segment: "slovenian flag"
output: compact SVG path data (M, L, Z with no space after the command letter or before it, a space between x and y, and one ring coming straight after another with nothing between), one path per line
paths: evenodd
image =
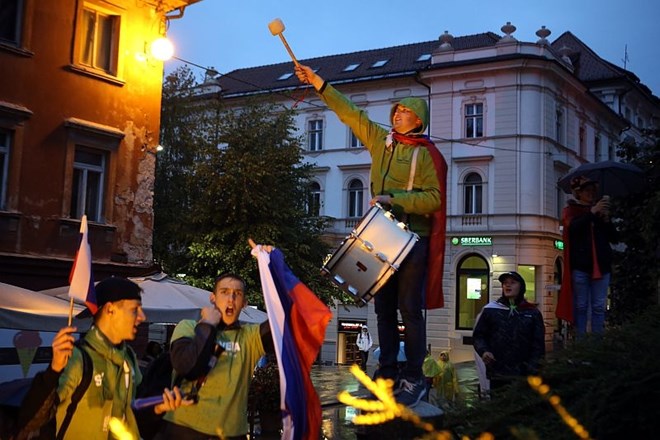
M88 309L95 315L97 307L92 270L92 259L88 236L87 218L84 214L81 220L80 235L80 243L69 278L70 285L68 294L70 298L77 299L85 303Z
M320 301L314 293L296 278L284 261L284 256L280 250L274 249L269 253L256 246L251 253L257 257L262 287L279 368L281 397L280 404L283 420L283 433L281 438L287 440L317 440L320 434L321 420L321 410L320 401L310 377L311 367L324 341L326 327L332 316L330 309Z

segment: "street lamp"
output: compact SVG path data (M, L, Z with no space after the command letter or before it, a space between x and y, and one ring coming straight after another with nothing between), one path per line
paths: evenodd
M151 43L150 51L153 57L161 61L166 61L170 59L175 59L182 62L199 68L205 71L206 75L211 78L215 78L221 74L214 69L206 67L200 65L178 57L174 55L174 47L171 41L165 37L161 37Z

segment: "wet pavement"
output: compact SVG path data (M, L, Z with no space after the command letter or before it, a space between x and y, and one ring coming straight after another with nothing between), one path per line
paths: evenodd
M357 438L355 426L352 421L357 413L356 408L348 407L338 402L337 394L344 389L354 395L364 395L366 391L360 385L358 381L349 371L350 366L327 366L313 365L311 376L320 399L322 407L322 432L321 439L333 439L352 440ZM478 380L474 362L464 362L455 364L459 383L459 396L467 404L476 401L478 397ZM376 367L370 366L367 372L371 375Z

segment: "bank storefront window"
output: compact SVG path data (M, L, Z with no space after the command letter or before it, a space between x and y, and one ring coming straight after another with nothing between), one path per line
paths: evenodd
M458 269L457 290L457 311L456 328L460 330L468 330L473 328L477 316L481 310L489 302L489 274L490 272L488 264L484 258L477 254L470 254L463 258L459 263Z

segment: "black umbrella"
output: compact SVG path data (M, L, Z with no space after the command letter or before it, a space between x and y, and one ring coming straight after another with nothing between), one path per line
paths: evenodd
M575 178L582 176L599 183L600 191L601 195L608 195L614 197L621 197L641 191L644 187L644 174L642 170L636 166L631 164L618 162L609 160L600 162L590 163L586 163L574 168L558 181L558 185L565 193L571 193L571 181Z

